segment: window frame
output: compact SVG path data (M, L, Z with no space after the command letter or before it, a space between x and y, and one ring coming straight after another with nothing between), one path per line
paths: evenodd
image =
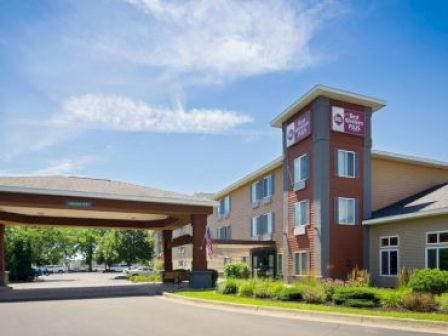
M379 239L379 275L383 277L398 277L400 268L400 235L388 235L386 236L380 236ZM391 252L396 252L397 256L397 263L396 267L397 271L397 274L391 274ZM386 274L383 273L383 261L382 256L383 252L387 252L388 256L388 273ZM390 245L391 238L397 238L397 245ZM388 240L388 245L383 247L382 243L383 238Z
M335 198L337 199L336 205L337 207L337 216L336 220L337 224L342 225L346 225L353 226L357 225L357 214L358 211L357 206L357 202L358 204L357 198L343 197L339 197ZM340 200L347 201L353 201L354 205L353 211L354 209L353 218L354 219L353 223L345 223L341 222L341 215L340 206L339 204Z
M389 235L385 236L380 236L379 239L379 247L382 249L395 248L399 248L400 246L400 239L399 235ZM397 245L390 245L390 242L391 238L397 238ZM382 246L382 240L384 239L388 239L388 243L389 242L387 246Z
M308 153L303 153L305 154L300 155L293 160L293 184L296 184L301 183L309 179L310 175L310 161L308 158L307 164L308 164L307 171L307 176L303 178L297 179L297 171L300 173L302 170L302 158L306 158L310 157ZM296 162L299 162L298 169L296 172Z
M300 250L296 252L294 252L294 262L293 267L294 275L297 276L308 276L310 272L310 252L306 250ZM302 262L302 258L298 256L302 256L300 255L306 255L307 257L307 262L308 264L306 269L304 273L300 273L300 272L303 267ZM298 269L299 269L299 273L298 274L296 264L297 256L298 257L299 262Z
M269 235L273 234L275 230L275 226L274 211L269 212L257 215L252 217L251 222L251 233L252 233L251 237L255 237L265 235ZM266 216L266 232L262 233L259 233L258 230L259 223L258 222L259 218L263 217ZM256 232L254 232L253 228L254 222L254 218L256 222L255 226L256 230ZM271 222L271 225L269 225L269 222ZM271 218L270 220L268 219Z
M358 153L355 151L348 150L342 149L337 149L336 154L337 152L337 158L336 156L337 164L337 177L356 179L358 174L357 169ZM344 164L347 164L346 168L347 174L345 174L341 173L340 168L341 170L339 159L339 153L343 153L347 156L344 156ZM348 173L349 169L348 164L348 154L353 154L353 176L349 175Z
M298 201L294 203L294 227L304 227L310 224L310 203L308 199L303 200L299 201ZM296 210L299 205L300 207L300 204L306 204L306 219L307 219L306 223L302 224L301 223L297 224L297 212ZM301 210L299 213L301 214Z
M443 249L448 249L448 242L440 242L440 234L443 233L448 233L448 231L446 230L443 230L439 231L434 231L426 232L425 237L425 267L429 269L428 255L428 251L431 250L435 250L436 252L436 269L441 269L440 266L440 250ZM433 243L428 243L428 236L432 234L436 234L437 236L437 242Z
M425 244L430 246L443 245L448 245L448 242L440 242L440 234L443 233L448 233L448 230L444 230L440 231L434 231L426 232L425 239L426 237ZM437 236L437 242L433 243L429 243L428 240L428 236L431 234L436 234Z
M251 204L257 204L262 201L269 198L273 197L275 191L274 184L274 174L268 174L257 180L252 182L250 186L250 198ZM257 186L258 184L260 191L261 189L260 195L257 195L258 188Z

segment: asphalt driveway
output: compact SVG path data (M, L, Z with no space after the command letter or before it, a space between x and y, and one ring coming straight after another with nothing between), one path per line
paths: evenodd
M59 335L70 336L78 335L87 336L120 336L125 335L140 336L195 335L226 336L230 335L239 336L270 336L274 335L291 336L318 336L331 335L338 336L365 335L402 336L425 335L420 333L346 325L335 323L326 323L260 315L193 306L167 300L159 296L145 297L117 298L83 300L0 303L0 335L22 335L45 336Z

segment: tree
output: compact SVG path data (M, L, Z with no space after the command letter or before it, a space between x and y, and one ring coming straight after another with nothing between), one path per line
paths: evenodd
M76 246L76 250L83 255L88 266L91 272L94 266L92 265L95 252L100 242L101 238L104 234L104 231L100 230L92 229L77 229L75 233Z
M9 276L10 280L15 281L28 281L32 280L34 276L34 272L31 266L32 254L30 242L25 239L17 239L11 243L8 257L7 262L7 267L10 272Z
M112 231L105 234L100 241L96 255L96 259L98 263L104 263L108 266L114 263L120 262L124 262L129 266L136 262L147 263L152 260L154 252L154 244L152 235L144 231L123 230L119 231Z

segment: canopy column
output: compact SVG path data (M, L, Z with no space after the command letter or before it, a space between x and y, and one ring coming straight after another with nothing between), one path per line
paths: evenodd
M172 257L172 249L170 243L171 245L172 237L172 230L164 230L162 231L163 241L163 250L164 266L164 270L167 271L171 271L173 270Z
M6 274L5 255L5 225L0 223L0 288L2 287L6 287L5 274Z
M204 288L210 288L213 286L212 279L212 272L207 271L207 249L205 236L207 228L207 215L203 214L196 214L191 216L191 221L193 232L193 254L192 269L190 281L190 286L195 289Z

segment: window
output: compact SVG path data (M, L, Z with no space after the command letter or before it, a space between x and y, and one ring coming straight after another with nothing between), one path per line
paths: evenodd
M338 150L337 153L337 161L336 165L337 169L337 175L341 177L347 177L352 178L356 177L357 173L357 156L355 152L351 151L342 150Z
M217 210L218 217L221 217L229 214L230 212L230 196L228 195L219 201L218 212Z
M309 271L309 253L307 252L298 252L294 254L294 271L295 275L308 275Z
M299 183L309 178L309 155L305 154L298 157L294 160L294 184Z
M243 256L242 258L241 256L241 263L243 263L247 264L247 256Z
M426 249L426 267L431 268L437 268L443 270L448 270L448 230L443 232L435 232L427 233L426 237L426 241L428 246Z
M273 175L269 175L251 184L251 203L254 204L266 198L268 198L272 196L274 192L274 177Z
M218 228L217 229L217 236L216 236L218 240L230 240L231 238L231 227L232 226L228 225Z
M337 213L338 211L337 220L338 218L337 223L340 224L351 225L355 225L356 223L356 199L352 198L348 198L338 197L337 200Z
M277 274L278 276L282 276L283 274L283 254L277 254Z
M295 215L294 219L296 228L297 226L308 225L309 223L309 203L308 199L303 201L297 202L295 204Z
M232 262L232 258L229 257L225 257L223 258L224 266Z
M399 252L398 248L399 244L399 236L386 236L384 237L380 237L380 275L385 276L397 276L399 268Z
M261 235L268 234L272 234L274 229L274 214L275 213L271 212L269 213L257 216L252 218L251 225L251 236L254 237Z

